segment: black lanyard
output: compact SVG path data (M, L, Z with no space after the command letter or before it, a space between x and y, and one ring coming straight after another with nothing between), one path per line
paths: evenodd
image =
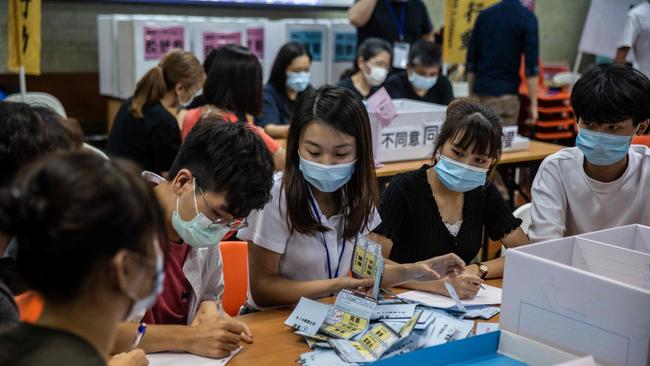
M337 278L338 276L341 262L346 245L346 241L347 240L343 239L343 246L341 251L339 255L337 267L333 278L332 271L330 261L330 256L325 237L323 232L320 232L321 236L322 242L326 252L327 258L327 263L329 279ZM309 194L309 199L311 207L320 225L322 226L321 215L320 215L314 199L310 191Z
M394 24L397 29L400 41L404 41L404 33L405 21L407 2L402 3L400 13L400 19L398 20L394 9L392 4L391 4L390 0L383 0L386 6L389 14Z

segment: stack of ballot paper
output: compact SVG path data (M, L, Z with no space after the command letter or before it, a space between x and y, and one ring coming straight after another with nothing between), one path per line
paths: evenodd
M339 293L334 304L330 305L303 298L284 323L295 330L295 334L302 337L313 351L302 355L300 361L304 365L310 366L327 365L350 365L368 363L406 353L422 348L443 344L456 340L464 339L473 335L474 321L465 319L483 318L488 319L500 312L498 307L487 305L467 305L462 312L454 305L455 301L450 299L452 305L448 308L433 307L425 304L426 300L417 302L402 298L379 300L346 290ZM487 329L481 328L482 333L496 329L492 327Z

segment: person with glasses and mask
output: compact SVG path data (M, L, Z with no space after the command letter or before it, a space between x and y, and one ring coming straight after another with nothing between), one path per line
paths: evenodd
M349 276L352 255L357 236L367 234L379 224L380 218L375 208L378 200L378 186L375 175L369 118L362 101L349 90L338 86L324 86L316 90L309 91L299 99L289 132L287 163L284 173L277 173L272 192L272 200L261 210L253 212L248 218L250 226L237 234L240 238L249 241L249 290L247 303L242 313L297 303L301 297L316 298L333 295L344 289L365 289L373 286L373 279L357 279ZM381 285L387 287L413 281L429 281L454 270L459 273L463 271L463 263L455 254L436 258L428 258L420 262L386 266Z
M650 148L642 145L631 145L632 138L647 131L650 117L650 80L639 71L625 64L616 63L591 67L575 84L572 91L571 102L579 129L575 147L566 148L546 158L541 165L532 186L531 224L528 235L533 242L570 236L630 224L650 225L650 185Z
M448 79L441 74L442 56L442 50L437 44L427 41L418 41L413 46L410 51L408 59L408 65L406 71L395 74L389 77L384 86L389 94L393 99L402 98L423 102L447 105L454 99L452 86Z
M148 171L142 174L152 185L163 209L168 243L164 248L167 259L165 270L166 282L163 290L156 303L149 311L138 314L130 320L145 321L148 325L147 332L140 345L146 352L182 351L208 357L221 358L240 346L240 342L252 343L252 333L245 324L231 318L225 313L222 319L218 310L224 287L222 264L219 248L220 241L228 232L245 227L245 218L252 210L262 208L270 198L273 170L272 158L262 140L242 122L234 123L209 115L203 117L187 136L171 169L169 181ZM125 351L137 327L137 323L122 323L115 352Z
M164 258L160 243L165 234L162 212L154 192L141 178L134 164L121 160L109 161L93 153L70 152L55 154L24 167L11 185L0 191L0 230L13 233L17 239L18 269L30 287L40 293L45 300L42 314L35 324L22 323L0 326L0 364L18 366L44 365L61 366L105 366L115 340L118 323L151 306L162 289L164 273ZM127 357L119 355L109 365L147 365L142 350Z
M458 100L449 105L444 123L435 144L432 165L426 164L416 171L400 174L394 177L383 196L379 209L383 222L374 232L380 236L385 256L394 262L401 263L416 261L449 253L456 253L467 266L464 274L451 279L452 284L461 298L473 298L477 293L484 278L500 278L503 273L504 257L480 263L475 261L486 235L494 241L501 241L508 249L527 243L528 239L520 227L522 221L515 218L495 186L490 179L501 156L503 131L500 120L493 110L476 102L465 100ZM434 281L429 283L408 283L405 287L447 295L443 281Z
M357 51L357 56L351 76L343 79L337 85L344 87L356 93L360 98L365 99L378 90L385 81L391 67L391 51L390 46L386 41L376 38L369 38L360 45Z

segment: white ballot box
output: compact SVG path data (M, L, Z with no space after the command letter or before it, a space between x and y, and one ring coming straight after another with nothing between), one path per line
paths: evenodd
M623 245L615 246L587 239L588 234L539 243L507 251L503 287L503 298L500 328L504 329L578 355L593 355L597 362L609 365L645 365L649 364L650 326L650 254L627 249ZM618 240L627 239L621 235Z
M612 245L636 251L650 254L650 227L635 224L616 228L604 230L582 235L582 237L603 243Z
M286 43L291 42L296 42L304 45L312 56L311 75L311 86L318 87L325 84L329 81L328 71L329 67L328 63L330 50L329 39L329 32L330 22L325 20L299 19L286 19L278 21L271 21L264 24L264 54L263 63L265 78L268 79L274 61L280 48Z
M369 113L372 133L374 157L377 162L387 162L411 160L430 158L433 151L434 144L444 120L446 106L426 103L403 99L395 99L393 102L397 115L388 125L383 126L378 116L369 109Z
M99 77L100 95L112 97L119 97L119 80L118 59L119 49L117 46L117 22L129 20L131 15L112 14L110 15L98 15L97 20Z
M357 43L356 28L350 24L349 19L331 19L330 35L331 51L329 54L329 82L334 84L338 82L342 74L348 69L352 69L356 60L356 49Z
M120 51L118 55L119 85L119 97L125 98L132 95L138 80L150 69L158 65L159 61L170 49L177 48L190 51L190 38L186 18L182 17L162 16L145 16L137 15L127 19L117 21L117 46Z
M246 46L247 42L246 24L234 18L205 18L207 19L196 21L189 21L188 24L191 35L191 50L201 63L204 61L206 56L213 50L224 46L228 44L236 44Z

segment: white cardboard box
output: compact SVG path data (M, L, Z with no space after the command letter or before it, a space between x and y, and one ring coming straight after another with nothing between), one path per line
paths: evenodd
M503 287L503 299L500 328L578 355L593 355L597 362L609 365L645 365L649 364L650 328L650 254L643 253L598 242L577 236L539 243L507 251Z
M435 141L440 131L446 112L446 106L420 102L404 99L393 99L397 115L387 127L382 127L377 116L373 112L369 111L373 142L373 152L377 162L388 162L431 158Z
M188 23L191 36L191 50L201 63L212 49L219 48L227 44L238 44L243 46L247 46L247 39L246 24L238 21L234 18L207 18L202 21L194 21Z
M185 17L159 16L136 15L126 20L117 20L117 46L120 50L118 57L119 83L119 97L126 98L132 95L139 79L150 69L156 66L164 53L172 48L179 48L190 51L190 38Z
M357 41L356 28L350 24L349 19L333 19L331 22L330 35L331 51L329 54L329 82L334 84L338 82L341 76L346 70L351 69L356 61L356 51Z
M318 87L327 83L329 79L328 66L330 48L329 39L329 29L330 25L329 21L324 20L302 19L285 19L278 21L271 21L264 24L264 50L263 67L266 80L268 79L273 64L280 48L286 43L293 41L304 44L312 55L311 76L311 86Z
M612 229L604 230L582 235L582 237L608 244L622 247L628 249L650 254L650 227L635 224Z

